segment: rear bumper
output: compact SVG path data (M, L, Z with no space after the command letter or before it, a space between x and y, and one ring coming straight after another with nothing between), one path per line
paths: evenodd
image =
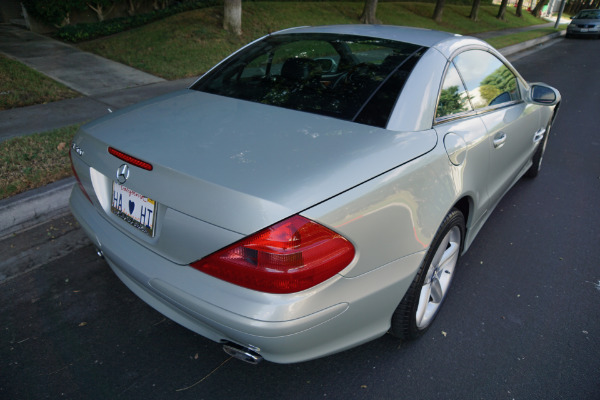
M389 328L392 313L408 288L424 256L424 251L407 256L354 278L345 278L339 275L315 287L299 293L282 295L257 292L236 286L204 274L186 265L176 264L149 250L115 228L93 207L77 186L72 191L70 202L72 212L95 245L103 252L108 263L118 277L138 296L162 314L195 332L217 342L231 342L256 349L261 356L270 361L282 363L298 362L320 357L344 350L383 335Z

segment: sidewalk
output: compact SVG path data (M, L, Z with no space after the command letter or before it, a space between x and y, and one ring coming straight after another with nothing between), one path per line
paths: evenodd
M6 24L0 24L0 53L23 63L81 93L82 97L45 104L0 111L0 142L13 137L45 131L91 120L110 112L144 100L187 87L196 79L194 77L169 82L163 79L87 52L80 51L75 47L29 31ZM53 257L64 254L56 251L56 246L68 246L72 250L88 243L78 229L56 229L52 225L52 220L65 219L64 225L76 224L68 214L68 198L75 179L70 178L27 192L0 201L0 251L4 256L0 264L0 282L17 274L31 269ZM501 54L510 59L515 55L561 35L556 33L502 49ZM548 26L553 26L554 22L541 25L479 34L474 36L485 39ZM46 235L31 235L38 238L38 243L29 243L20 239L22 232L37 226L48 231Z

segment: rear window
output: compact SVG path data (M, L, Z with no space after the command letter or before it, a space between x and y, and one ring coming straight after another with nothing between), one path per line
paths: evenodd
M223 96L301 111L319 114L380 127L385 127L397 99L409 74L425 49L417 45L395 41L358 36L323 34L291 34L270 36L244 49L203 77L192 89Z

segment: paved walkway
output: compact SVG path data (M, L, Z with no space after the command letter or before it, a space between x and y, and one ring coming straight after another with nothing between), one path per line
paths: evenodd
M83 52L75 47L47 37L7 24L0 24L0 52L13 59L17 60L81 93L82 97L32 106L0 111L0 142L13 137L54 129L95 119L109 112L108 109L115 110L153 97L189 86L194 78L169 81L87 52Z
M0 24L0 52L9 56L87 96L91 96L111 91L165 81L163 79L90 53L81 51L75 47L39 34L8 24Z

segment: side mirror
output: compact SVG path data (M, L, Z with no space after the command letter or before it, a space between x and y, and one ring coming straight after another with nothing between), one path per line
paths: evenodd
M560 93L554 88L545 84L541 83L533 83L530 87L530 97L532 101L537 104L550 106L555 105L560 101Z

